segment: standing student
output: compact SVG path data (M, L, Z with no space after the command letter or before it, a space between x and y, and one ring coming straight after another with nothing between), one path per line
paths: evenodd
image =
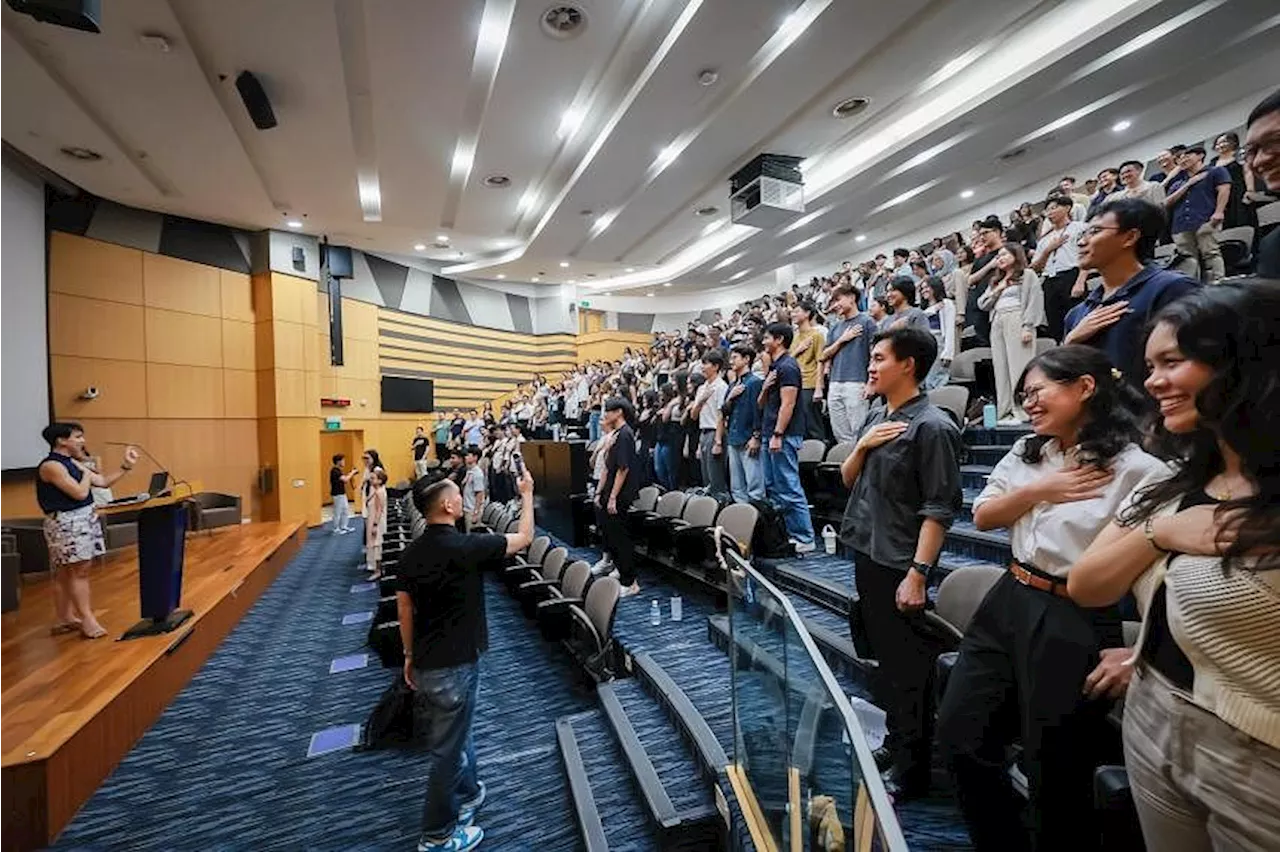
M1040 240L1030 268L1041 276L1042 302L1049 336L1060 343L1065 333L1064 322L1067 314L1081 298L1076 293L1084 294L1085 275L1080 268L1078 256L1078 241L1086 226L1082 223L1071 219L1072 200L1065 196L1051 196L1046 203L1046 218L1051 227Z
M973 506L977 529L1008 528L1014 559L971 619L938 712L938 736L974 846L981 852L1093 848L1097 835L1092 798L1093 769L1107 756L1094 746L1106 737L1111 698L1118 697L1128 652L1124 645L1119 611L1113 607L1086 610L1067 597L1067 577L1089 543L1108 524L1133 489L1166 466L1142 449L1138 419L1143 403L1098 350L1078 345L1056 347L1033 359L1016 386L1035 433L1019 439L992 472ZM1011 818L1023 805L1009 778L1006 754L1015 739L1021 741L1029 791L1028 825Z
M1218 238L1225 216L1232 189L1231 175L1221 166L1205 166L1205 148L1197 146L1183 151L1179 158L1181 172L1168 183L1169 194L1164 203L1170 212L1170 224L1174 242L1180 254L1197 261L1200 277L1207 283L1215 283L1226 274Z
M635 413L628 400L618 397L611 397L604 402L604 426L611 432L612 440L605 457L605 475L596 494L596 502L606 552L615 568L621 588L620 596L625 597L637 594L641 591L635 576L634 548L626 521L626 513L636 498L638 491L638 458L635 435L629 424Z
M45 516L43 527L54 584L55 623L51 631L56 634L78 630L85 639L93 639L106 635L106 630L97 620L91 606L88 570L94 558L105 554L103 531L93 507L92 487L107 488L133 468L138 458L137 449L126 446L120 470L106 475L92 472L84 463L85 443L83 426L74 422L54 422L41 432L51 451L39 464L36 485L37 502Z
M954 301L947 296L944 283L940 277L931 275L922 280L919 285L924 312L929 324L930 331L938 345L938 357L922 385L926 391L946 384L950 378L950 368L956 349L956 310Z
M996 383L997 415L1002 423L1015 424L1025 421L1025 415L1018 407L1014 399L1014 384L1034 355L1036 329L1045 322L1043 292L1035 272L1026 267L1026 256L1021 246L1012 243L1001 247L995 261L997 273L979 300L979 306L991 314L990 331L993 368Z
M446 459L449 441L450 441L450 419L446 416L444 412L441 412L434 427L435 449L437 457L442 464Z
M719 498L728 493L724 453L719 431L721 413L728 387L723 377L725 359L723 350L717 346L707 351L701 361L704 380L690 409L690 416L696 420L698 428L697 454L703 483L711 496Z
M1103 284L1089 292L1082 303L1071 310L1064 323L1064 343L1082 343L1102 349L1131 385L1140 390L1145 374L1142 346L1144 331L1153 316L1167 304L1196 289L1200 283L1182 273L1162 269L1152 262L1156 242L1164 225L1163 213L1157 207L1139 199L1123 199L1107 202L1081 235L1078 255L1081 268L1099 271Z
M415 430L415 434L411 446L413 456L415 479L427 475L427 455L429 448L429 442L423 426L419 425Z
M465 473L462 488L464 512L464 529L469 532L472 527L479 524L486 500L487 486L485 473L479 464L480 448L470 444L464 452Z
M763 337L764 350L772 362L757 400L762 409L762 434L768 436L767 451L763 457L763 467L767 499L781 512L789 535L797 553L801 555L815 551L815 538L807 500L799 476L798 453L804 439L802 414L798 411L802 381L799 365L789 353L793 332L790 324L773 323L766 328Z
M919 387L936 357L937 345L931 334L911 328L895 328L878 334L873 342L867 392L884 398L869 411L853 453L841 465L842 480L851 491L841 525L841 541L853 555L861 621L874 657L879 661L873 685L877 702L887 713L888 737L880 761L891 764L885 775L886 789L899 800L925 794L929 781L932 720L928 712L927 689L938 648L923 619L927 581L936 564L946 532L962 505L959 463L961 444L958 430L947 413L930 403ZM851 634L857 626L851 617Z
M371 486L365 512L366 556L366 566L370 574L369 579L374 580L381 578L380 566L382 550L387 524L387 474L382 468L375 468L370 474L367 480Z
M329 483L333 512L333 526L332 533L337 534L345 534L351 531L350 527L351 511L346 490L349 482L356 474L355 468L345 473L343 469L344 454L338 453L332 456L332 466L329 472Z
M801 300L790 310L791 320L795 328L794 337L789 352L796 360L801 370L802 380L798 413L804 417L803 435L807 439L826 441L826 434L821 407L821 386L822 380L820 359L826 340L824 329L814 323L816 308L811 301Z
M473 822L488 793L478 776L472 729L478 697L481 657L488 648L483 571L529 546L534 532L533 480L527 470L519 484L522 505L516 534L460 534L455 525L464 515L461 490L450 480L418 480L412 498L428 524L425 533L409 545L398 564L397 611L405 657L402 677L415 692L415 716L419 730L425 732L429 767L419 848L423 852L469 852L480 844L485 832Z
M762 442L761 431L762 427L761 410L756 402L763 381L750 370L755 357L754 349L744 344L737 344L730 351L729 360L733 384L726 396L716 438L728 449L730 489L734 502L745 503L755 500L764 500L766 495L760 451Z
M853 287L842 285L833 290L831 304L840 320L833 324L828 336L828 342L820 356L822 361L830 364L830 380L828 392L828 410L833 434L837 442L855 441L869 405L865 395L871 341L877 330L876 320L857 309L859 294Z
M1081 606L1108 606L1132 590L1143 615L1123 718L1126 767L1147 849L1163 852L1271 852L1280 836L1280 554L1280 467L1277 463L1280 429L1280 389L1275 366L1280 359L1280 292L1273 281L1255 281L1206 287L1160 310L1144 349L1151 370L1144 386L1159 405L1155 442L1180 460L1174 469L1135 491L1130 505L1101 533L1069 572L1068 591Z

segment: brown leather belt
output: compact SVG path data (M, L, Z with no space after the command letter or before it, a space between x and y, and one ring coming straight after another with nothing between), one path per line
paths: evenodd
M1032 572L1018 562L1010 562L1009 570L1015 580L1023 585L1051 594L1065 598L1069 598L1065 579L1052 580L1046 577Z

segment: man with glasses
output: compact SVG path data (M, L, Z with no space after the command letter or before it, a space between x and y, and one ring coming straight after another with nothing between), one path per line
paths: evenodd
M1280 89L1265 99L1252 111L1247 120L1247 132L1244 153L1244 165L1261 178L1272 193L1280 191ZM1260 242L1257 257L1256 274L1260 277L1280 280L1280 227L1276 227Z
M1066 316L1063 344L1078 343L1103 349L1128 382L1140 390L1145 377L1144 350L1145 330L1151 317L1166 305L1198 287L1200 282L1176 271L1162 269L1151 263L1157 239L1164 225L1164 215L1158 207L1138 199L1122 199L1105 202L1095 219L1086 227L1078 242L1078 259L1081 269L1098 271L1103 282Z

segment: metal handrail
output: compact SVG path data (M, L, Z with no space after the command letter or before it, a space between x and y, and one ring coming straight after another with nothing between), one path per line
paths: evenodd
M875 811L887 852L908 852L908 848L892 805L858 719L825 659L820 653L788 596L779 589L741 556L727 549L726 556L735 563L737 568L766 590L780 603L803 647L813 663L825 689L842 717L862 774L862 778Z

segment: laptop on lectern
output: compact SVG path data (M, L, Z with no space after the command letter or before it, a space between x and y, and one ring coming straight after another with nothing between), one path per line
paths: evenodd
M136 503L142 503L152 498L163 496L168 493L168 487L169 475L167 471L158 471L152 474L146 492L114 499L105 505L112 506Z

